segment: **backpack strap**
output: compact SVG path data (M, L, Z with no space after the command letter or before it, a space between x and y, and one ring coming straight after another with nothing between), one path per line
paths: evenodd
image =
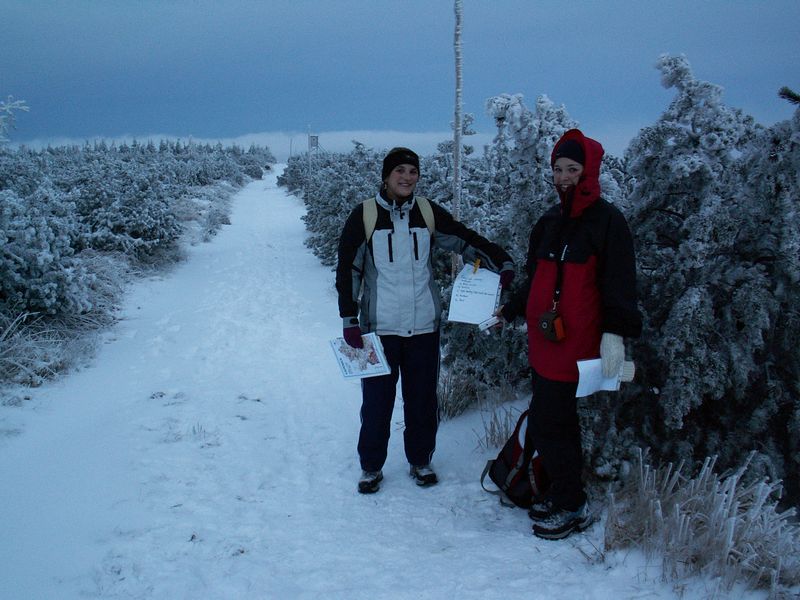
M363 202L363 219L365 234L365 238L368 243L370 240L375 228L377 220L377 204L374 197L368 199Z
M485 486L485 481L486 477L490 470L492 465L495 461L495 459L488 460L482 473L480 479L481 487L487 492L494 495L501 495L502 491L498 489L496 490L490 489Z
M435 234L435 221L433 211L430 202L427 198L420 196L416 196L416 202L419 207L424 220L431 236Z
M375 228L377 220L377 203L374 197L363 201L363 211L362 215L364 224L365 238L368 242L370 240ZM435 220L430 201L426 198L418 195L415 199L420 209L422 216L431 235L435 234Z

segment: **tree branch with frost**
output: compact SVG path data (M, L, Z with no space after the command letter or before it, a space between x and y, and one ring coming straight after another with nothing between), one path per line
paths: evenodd
M790 87L785 86L780 89L778 94L781 98L785 99L794 104L800 104L800 95L789 88Z
M30 110L25 101L18 100L14 100L13 96L9 95L6 101L0 101L0 144L4 143L8 141L6 134L14 127L15 118L14 111L26 111Z

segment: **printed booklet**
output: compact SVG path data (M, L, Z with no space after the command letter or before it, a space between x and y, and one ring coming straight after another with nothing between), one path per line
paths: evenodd
M330 343L336 360L344 378L364 378L389 374L391 371L386 360L383 348L379 338L375 333L369 333L361 336L365 347L358 349L349 346L342 337L334 338Z

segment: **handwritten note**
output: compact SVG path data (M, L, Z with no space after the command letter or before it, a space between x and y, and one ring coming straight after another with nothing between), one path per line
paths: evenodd
M457 277L453 286L448 317L449 321L453 321L474 324L479 324L490 318L497 308L500 297L500 290L499 275L486 269L475 270L472 265L465 265Z

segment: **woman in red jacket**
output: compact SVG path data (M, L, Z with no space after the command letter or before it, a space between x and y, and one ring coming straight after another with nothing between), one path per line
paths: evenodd
M637 308L635 258L632 236L622 212L602 198L599 178L603 149L600 143L573 129L566 132L556 144L551 155L554 183L560 202L541 217L531 231L526 264L527 281L499 311L509 324L519 315L525 314L528 328L529 361L533 371L533 389L528 426L532 442L542 458L544 467L552 483L547 496L534 504L529 513L534 522L534 535L549 539L561 539L591 523L581 476L583 462L575 393L578 379L577 360L601 357L605 377L620 373L624 356L623 337L638 337L641 331L641 316Z

